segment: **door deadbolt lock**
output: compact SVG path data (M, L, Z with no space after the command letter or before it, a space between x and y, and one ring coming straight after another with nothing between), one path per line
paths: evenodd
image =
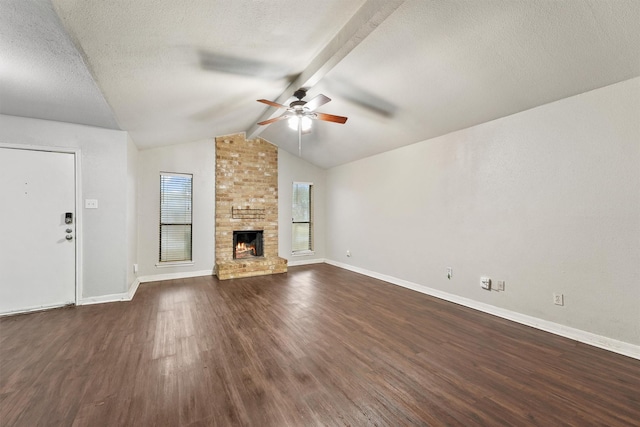
M66 231L66 233L72 233L73 230L71 228L67 228Z
M65 224L71 224L73 221L73 214L72 212L68 212L66 213L65 214Z
M65 240L72 240L73 238L74 237L70 234L67 234L65 238L67 239Z

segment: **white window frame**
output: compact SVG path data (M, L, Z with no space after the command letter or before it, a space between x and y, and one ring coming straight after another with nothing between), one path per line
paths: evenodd
M306 182L294 181L292 184L292 228L291 234L292 256L302 256L315 254L314 249L314 213L313 215L314 207L314 199L313 195L314 191L314 184L311 182ZM308 221L296 221L295 214L296 207L295 204L295 191L294 189L296 185L305 185L309 187L309 216ZM305 224L309 223L309 240L307 249L299 250L294 250L295 244L295 231L294 233L295 224Z
M158 260L157 267L166 267L192 265L194 264L193 259L193 175L184 173L160 172L159 224L158 231L159 240L158 245ZM190 216L188 222L172 224L167 223L163 223L162 219L163 215L163 177L173 177L178 177L189 178L191 186L191 196L185 212L189 212ZM190 233L188 245L189 247L188 251L189 259L177 260L169 260L163 261L163 246L162 244L163 226L169 226L172 225L190 225Z

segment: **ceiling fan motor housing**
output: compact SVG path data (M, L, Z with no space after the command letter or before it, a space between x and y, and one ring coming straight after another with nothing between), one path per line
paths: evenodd
M294 92L294 96L300 100L306 96L306 90L304 89L299 89Z

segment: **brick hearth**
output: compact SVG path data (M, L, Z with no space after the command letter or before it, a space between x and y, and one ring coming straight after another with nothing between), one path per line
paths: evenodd
M262 138L246 140L244 133L216 137L216 274L220 280L287 272L287 260L278 256L278 208L277 147ZM264 257L233 260L233 230L263 230Z

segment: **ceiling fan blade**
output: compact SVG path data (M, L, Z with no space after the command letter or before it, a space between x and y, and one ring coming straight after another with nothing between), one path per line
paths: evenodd
M264 99L260 99L256 101L278 108L282 108L287 109L290 107L280 104Z
M327 87L344 99L380 115L391 118L396 114L398 107L385 99L371 92L365 90L352 83L340 80L331 79L326 81Z
M315 113L315 118L320 120L337 123L344 124L347 120L349 118L342 116L338 116L329 114L321 113Z
M250 77L254 77L271 80L277 80L285 78L290 79L292 74L290 69L284 66L274 63L257 61L252 59L225 55L200 49L198 52L201 68L207 70L239 75Z
M273 123L277 121L283 120L288 118L292 116L291 115L286 113L282 115L281 116L264 121L257 123L259 125L267 125Z
M313 111L319 107L331 101L331 99L324 95L320 94L319 94L306 103L305 106L309 111Z

